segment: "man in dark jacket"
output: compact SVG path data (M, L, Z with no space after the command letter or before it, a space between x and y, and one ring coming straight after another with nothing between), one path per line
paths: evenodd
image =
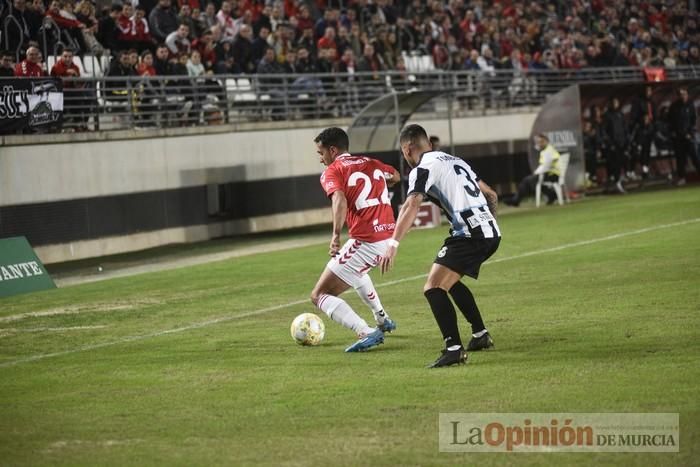
M608 177L610 181L615 183L615 189L621 193L625 192L621 182L620 174L625 155L625 150L628 140L627 129L625 119L620 107L620 103L619 98L613 98L609 108L604 117L604 149L607 166Z
M256 65L253 60L252 28L249 25L243 24L235 38L232 47L232 52L236 63L238 63L244 73L254 73L256 70Z
M160 43L164 43L169 34L178 29L179 23L177 15L173 8L171 6L171 0L159 0L158 4L150 13L148 19L152 36Z
M684 185L686 172L685 167L689 156L695 167L696 172L700 171L700 161L694 147L694 139L696 128L696 112L694 104L690 99L687 88L682 87L678 90L679 98L671 106L669 110L669 121L674 144L674 150L676 161L676 167L678 179L676 185Z
M137 75L130 61L129 53L126 51L121 51L117 54L117 58L111 61L106 77L112 78L119 77L124 78L121 80L107 80L105 84L106 88L106 98L126 106L129 102L130 96L133 92L133 82L130 87L127 84L128 77Z

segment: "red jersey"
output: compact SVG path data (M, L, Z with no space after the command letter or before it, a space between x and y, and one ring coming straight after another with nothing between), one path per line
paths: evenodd
M387 239L391 237L395 228L395 219L387 189L386 178L391 176L395 172L394 168L379 161L366 157L347 154L339 155L334 162L329 165L321 176L321 184L324 190L329 197L337 191L342 191L346 196L348 206L346 220L349 230L350 237L357 240L369 242L375 242Z
M45 76L46 74L41 66L41 65L25 60L15 65L15 77L38 77Z

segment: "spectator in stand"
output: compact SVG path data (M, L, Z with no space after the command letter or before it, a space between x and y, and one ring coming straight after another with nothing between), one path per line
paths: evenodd
M670 108L668 117L673 139L673 146L676 162L676 166L677 176L676 185L680 186L686 184L686 165L689 157L695 168L696 172L700 172L700 160L695 148L696 118L696 112L694 104L689 97L688 89L685 87L678 88L678 99L674 101Z
M138 76L157 76L156 70L154 66L154 59L153 54L150 50L146 50L141 53L140 58L140 62L136 69Z
M315 62L312 58L308 49L302 46L298 49L297 54L296 68L298 73L303 74L312 74L318 72Z
M7 51L2 51L0 54L0 77L15 77L14 68L14 58L13 54Z
M324 36L325 32L328 27L337 28L337 22L335 19L335 12L332 8L328 8L324 10L323 17L318 20L315 24L314 29L314 34L316 39L319 39Z
M130 49L127 51L129 58L129 62L132 67L134 71L134 74L137 75L136 69L139 63L139 52L135 49Z
M251 38L252 36L252 28L247 25L243 25L240 30L233 43L231 49L235 61L241 68L243 73L254 73L256 70L256 65L253 60L253 51Z
M217 60L215 68L215 73L220 74L239 74L243 73L243 70L237 62L236 62L232 47L232 43L228 42L221 42L216 46Z
M104 47L113 53L119 48L118 41L120 31L117 22L122 10L122 6L114 4L110 9L103 10L102 17L99 21L97 39Z
M180 10L178 20L180 24L187 24L189 32L188 37L191 40L195 38L196 29L197 30L195 21L192 17L192 9L189 4L185 3L180 7Z
M268 43L274 50L278 61L281 61L286 54L287 51L294 48L292 40L293 40L293 30L289 24L282 23L277 26L276 30L268 39Z
M323 49L333 49L337 54L337 46L335 40L335 29L331 26L327 26L323 35L317 42L317 47L319 51Z
M145 10L140 6L138 6L135 11L133 18L131 18L131 36L130 43L131 47L135 48L140 52L147 50L151 50L154 48L155 42L150 32L150 28L145 16Z
M301 4L299 11L299 15L297 18L298 23L297 26L297 32L299 36L304 30L309 29L313 32L314 21L311 17L310 8L305 4Z
M159 0L157 5L149 14L148 20L153 38L158 42L165 42L166 38L173 32L177 30L179 24L176 12L174 10L171 6L171 0Z
M46 17L50 18L77 43L81 51L85 51L86 49L85 42L83 38L82 31L86 26L76 18L72 11L72 3L68 0L63 5L63 9L61 3L57 0L52 0L46 13ZM64 8L68 6L68 11Z
M272 48L267 48L257 67L257 72L259 76L258 82L260 91L270 97L266 104L271 107L271 116L273 120L281 119L283 96L280 89L281 79L268 77L268 75L274 75L283 73L283 69L276 60L275 53Z
M158 76L166 76L173 75L172 65L169 60L170 52L167 46L161 44L157 46L155 59L153 61L153 66Z
M81 76L79 68L73 61L74 54L71 49L66 48L51 69L50 75L54 77L62 78L63 83L64 103L64 114L66 123L75 121L78 131L86 131L90 104L89 96L86 90L86 83L75 80Z
M373 45L369 43L365 45L363 55L357 65L357 72L373 73L362 78L364 82L372 87L382 84L382 78L378 72L386 70L384 64L380 57L375 53L375 49Z
M165 41L166 45L172 54L178 56L184 53L189 54L191 50L191 44L189 38L189 27L182 22L176 30L169 34Z
M270 16L269 19L271 28L271 32L275 32L280 24L285 22L284 14L278 3L274 3L270 12Z
M268 41L270 34L270 30L266 26L262 26L260 30L259 34L252 42L252 58L253 62L258 63L263 57L267 49L271 47Z
M127 2L122 7L120 15L116 18L116 22L118 30L118 45L120 49L125 49L130 47L130 43L132 40L132 24L133 8L131 4Z
M212 27L220 25L216 14L217 13L215 3L209 2L206 6L204 11L200 13L199 19L200 27L203 31L210 30Z
M214 34L215 30L219 34L219 26L214 26L213 30L208 30L204 32L200 38L195 40L192 44L192 49L198 51L201 57L202 63L207 71L213 71L217 62L216 48L216 44L214 40Z
M122 78L118 80L107 80L105 84L106 92L106 98L128 108L130 104L130 99L133 95L133 84L128 86L127 82L128 78L136 75L134 67L132 65L131 60L127 51L120 51L117 55L117 59L111 61L110 66L106 74L107 77L114 78Z
M468 70L472 70L472 71L480 69L478 62L479 57L479 53L476 49L472 49L469 54L468 58L465 60L464 64L463 69Z
M313 38L313 28L304 28L301 35L296 41L295 46L298 49L302 47L306 49L308 52L314 56L316 56L316 42Z
M201 62L201 56L198 50L193 50L188 61L186 65L189 77L200 77L204 75L206 71L204 66Z
M34 46L30 46L26 52L26 58L15 66L14 75L17 77L37 77L46 76L46 73L42 67L40 50Z
M216 15L218 23L222 30L222 41L234 41L238 32L238 28L232 15L233 8L231 2L228 0L224 0L221 5L221 8Z
M28 8L26 0L14 0L8 16L14 18L19 25L19 29L15 26L8 28L8 34L3 44L10 50L17 50L30 41L38 38L38 31L41 25L43 19L43 15L39 15L32 10ZM5 20L4 15L1 19ZM6 33L3 29L2 34Z
M98 56L101 56L104 52L104 48L97 38L97 36L99 29L99 24L95 16L95 9L92 3L88 0L83 0L76 6L76 19L86 25L82 32L83 38L87 47L86 51Z
M272 27L270 19L271 10L271 6L263 4L261 1L254 4L257 6L252 10L252 17L250 23L253 29L254 36L258 35L261 28L264 27L268 28L269 31L272 31Z

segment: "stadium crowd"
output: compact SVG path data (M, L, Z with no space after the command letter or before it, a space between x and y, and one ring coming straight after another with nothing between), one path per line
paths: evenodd
M110 54L116 58L106 74L161 75L187 74L194 77L213 73L252 74L405 70L403 53L431 56L435 68L448 70L541 69L574 69L611 66L669 67L700 64L700 34L697 11L691 11L685 1L587 0L514 1L504 0L319 0L137 0L108 4L101 0L0 0L2 32L3 65L0 69L3 75L30 76L45 73L76 73L70 69L46 70L42 57L62 51L61 43L80 56ZM272 60L265 58L267 49L273 50ZM128 59L119 59L124 51Z

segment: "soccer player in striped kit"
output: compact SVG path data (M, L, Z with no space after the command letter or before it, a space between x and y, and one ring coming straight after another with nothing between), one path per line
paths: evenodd
M440 151L434 151L424 129L418 125L408 125L400 135L401 150L406 161L413 168L409 176L409 187L406 201L401 209L395 230L386 253L380 261L382 273L387 272L392 266L400 242L413 225L421 204L426 198L435 203L443 210L451 224L450 234L437 254L424 287L424 293L443 336L445 347L440 356L430 367L442 367L466 362L467 355L459 333L455 308L450 300L450 296L472 326L472 337L466 350L479 350L493 346L493 342L484 324L472 293L460 280L465 274L477 280L480 267L497 249L500 243L501 235L496 219L497 195L486 183L479 179L470 166L461 159Z
M374 159L348 154L349 138L343 129L332 127L326 129L315 138L320 161L327 167L321 177L321 185L332 202L333 230L329 251L331 257L311 294L311 301L333 320L354 331L360 339L347 348L346 352L364 351L383 342L385 332L392 332L396 327L383 308L368 272L377 265L388 246L388 240L394 231L395 220L387 188L401 180L398 172L392 167ZM352 286L365 304L371 308L377 325L371 328L339 295ZM341 249L340 232L347 222L350 237Z

